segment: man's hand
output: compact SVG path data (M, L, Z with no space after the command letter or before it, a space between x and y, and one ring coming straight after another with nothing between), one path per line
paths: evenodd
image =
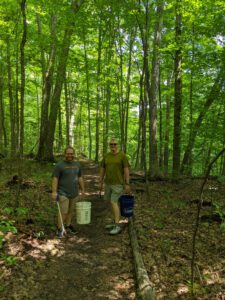
M85 191L80 191L80 195L81 197L85 197L86 195Z
M130 194L131 192L131 190L130 185L126 184L125 183L124 190L125 194Z
M100 181L99 184L99 192L101 196L101 192L103 191L103 181Z
M56 201L57 197L57 193L53 192L52 193L51 195L52 201Z

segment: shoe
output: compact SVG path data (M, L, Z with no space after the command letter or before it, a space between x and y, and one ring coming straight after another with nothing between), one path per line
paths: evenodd
M56 236L57 234L58 238L63 238L64 237L64 233L66 233L62 230L64 229L57 229Z
M114 225L113 229L109 232L110 235L114 235L119 234L122 230L120 226L118 225Z
M75 235L76 234L79 232L73 227L74 226L70 224L69 226L66 226L66 230L67 230L71 233Z
M113 228L115 225L115 223L112 223L105 225L105 229L109 230L113 229Z

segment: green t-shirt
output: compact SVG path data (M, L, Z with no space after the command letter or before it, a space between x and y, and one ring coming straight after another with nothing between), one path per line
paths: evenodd
M58 163L57 163L53 171L53 172L52 176L58 178L58 194L61 195L65 196L69 198L75 198L78 194L78 178L82 176L81 171L81 167L79 162L73 161L71 162L63 161Z
M114 185L115 184L124 184L124 168L129 167L129 163L127 158L125 154L123 152L119 152L116 154L108 153L103 159L101 163L101 167L105 169L105 183Z

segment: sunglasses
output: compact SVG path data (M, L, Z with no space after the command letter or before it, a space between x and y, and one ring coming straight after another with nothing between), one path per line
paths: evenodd
M110 146L116 146L118 144L116 143L110 143Z

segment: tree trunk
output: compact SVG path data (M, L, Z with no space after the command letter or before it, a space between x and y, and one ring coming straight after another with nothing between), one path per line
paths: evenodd
M0 65L0 153L4 154L6 152L7 144L7 137L5 125L5 116L3 98L3 91L4 87L3 74L3 67L1 63Z
M91 125L91 111L90 96L90 92L89 75L89 64L88 60L87 51L86 38L84 33L84 58L85 64L86 82L86 94L88 110L88 156L90 160L92 157L92 142Z
M53 151L53 147L55 131L58 112L59 109L60 99L62 88L63 83L65 79L65 74L67 61L69 50L70 40L72 33L72 29L70 28L65 30L64 36L62 44L61 54L59 60L57 71L56 79L56 83L53 94L52 99L50 106L50 112L48 126L47 139L46 137L44 143L43 147L42 160L53 161L54 161Z
M223 113L224 117L223 122L223 148L225 145L225 103L224 101L223 108ZM221 175L224 176L225 176L225 156L223 156L222 165L222 170Z
M164 141L165 139L164 146L164 173L167 177L168 174L169 160L169 152L170 134L170 118L171 104L171 100L170 96L167 95L166 98L166 112L165 129L165 136ZM169 79L167 81L167 85L169 88L173 77L173 75L175 73L172 72Z
M8 85L9 100L10 114L10 155L11 157L15 157L16 151L16 145L15 126L15 119L14 100L13 96L12 79L12 73L11 60L10 41L8 37L7 42L7 67Z
M67 76L65 76L64 88L65 100L65 104L66 120L66 145L70 145L70 141L69 130L70 126L69 122L70 118L69 101L68 89L67 84Z
M179 176L180 170L180 166L181 144L181 124L182 102L182 70L181 66L182 60L182 54L181 41L182 29L181 31L182 25L181 5L181 0L176 0L176 22L175 27L176 33L175 38L177 49L175 52L174 71L175 78L174 103L174 125L173 148L173 179L175 179Z
M144 103L143 96L144 78L144 67L143 65L143 70L140 71L139 90L140 90L139 103L139 121L138 132L137 141L138 139L136 154L135 164L135 168L141 168L142 164L141 159L142 145L141 140L142 142L141 136L142 138L142 130L145 125L146 127L145 120L143 120L143 115L144 117L143 110L144 110L143 103ZM144 123L144 124L141 123L145 122Z
M159 98L159 167L161 171L163 167L163 121L162 104L161 86L161 78L160 69L159 72L159 94L158 92Z
M41 122L39 145L37 157L38 160L43 160L45 155L44 154L44 146L48 132L49 110L49 106L51 95L51 93L53 82L54 65L56 52L56 48L55 44L56 40L56 30L55 32L56 24L56 20L54 16L51 19L51 31L52 41L51 50L45 72L44 73L43 83L42 96ZM45 68L45 61L41 61L42 70L42 74L43 72L43 68ZM40 31L40 27L39 25L39 29Z
M143 49L143 75L144 91L142 96L141 94L141 112L140 117L142 118L141 121L141 166L143 167L145 174L145 178L147 181L147 172L146 151L146 127L147 111L147 107L150 91L150 86L149 63L148 59L149 53L148 54L149 48L149 40L148 42L149 34L149 3L148 1L145 5L145 18L144 23L137 18L137 20L141 34L142 45Z
M151 71L151 83L149 93L149 108L150 106L149 114L150 126L149 130L150 134L149 144L149 174L150 178L154 178L160 175L159 169L157 143L157 101L159 86L159 52L161 40L161 33L162 31L163 19L164 1L160 0L157 7L157 19L155 28L153 48L152 68Z
M73 21L72 15L68 17L69 21L65 29L60 54L58 61L58 65L56 73L56 82L51 100L50 112L49 117L47 116L48 110L48 103L50 99L50 95L45 95L46 97L44 106L45 110L42 114L42 127L37 158L39 160L54 161L53 151L53 147L55 132L57 118L60 101L60 99L63 83L65 79L65 75L68 55L69 53L70 40L72 35L74 26ZM85 0L75 1L77 0L72 0L71 7L72 5L72 14L76 14ZM49 67L53 67L54 64L49 63ZM50 75L46 70L46 78ZM48 118L44 121L44 113ZM54 54L54 46L51 51ZM47 79L44 83L50 83ZM52 55L51 59L55 57L55 55ZM47 89L46 91L51 91L51 89Z
M24 104L25 84L25 57L24 50L26 42L27 37L27 33L26 14L26 0L22 0L21 3L21 8L23 23L23 33L21 42L20 47L20 54L21 74L21 78L20 97L20 142L19 147L20 156L22 156L24 151Z
M136 28L130 33L129 44L129 51L128 66L126 82L126 90L125 109L125 122L124 127L125 125L124 132L124 151L126 154L127 150L128 130L129 111L130 95L130 81L131 75L132 59L133 47L134 37L136 34Z
M58 148L57 146L58 153L61 153L63 148L63 141L62 126L61 110L61 108L59 105L58 118Z
M100 114L100 105L101 87L100 73L101 71L101 61L102 43L102 25L100 20L99 30L98 41L98 53L97 72L97 90L96 109L96 146L95 157L95 161L98 162L99 158L99 134L100 134L99 130L100 124L99 120Z
M224 77L224 70L222 69L219 73L216 79L208 97L201 112L200 113L196 121L193 125L191 134L189 138L188 144L187 144L182 163L181 170L181 174L185 174L186 169L188 169L188 167L190 160L195 141L198 131L207 112L215 100L217 100L222 92L223 87L225 82Z

